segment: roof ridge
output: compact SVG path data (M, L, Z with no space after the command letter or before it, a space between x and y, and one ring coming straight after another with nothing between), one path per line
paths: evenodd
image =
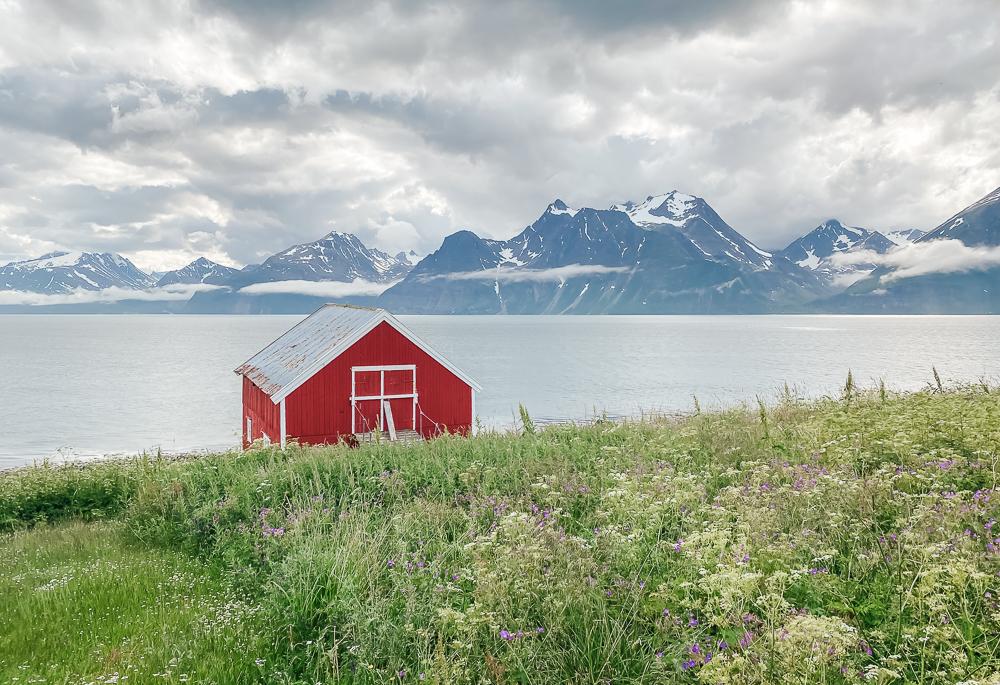
M392 314L383 308L327 303L297 323L234 370L238 374L248 378L276 403L280 401L384 321L451 372L472 387L479 389L478 383L423 341Z

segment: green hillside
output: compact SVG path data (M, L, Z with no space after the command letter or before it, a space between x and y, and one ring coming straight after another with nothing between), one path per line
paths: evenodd
M485 433L471 439L445 438L414 446L374 445L360 449L264 449L178 460L140 459L76 467L33 467L0 476L0 681L62 683L650 683L995 682L1000 668L1000 498L995 491L1000 463L1000 391L983 386L897 395L883 391L857 392L849 385L844 397L807 403L794 400L672 420L551 427L512 435Z

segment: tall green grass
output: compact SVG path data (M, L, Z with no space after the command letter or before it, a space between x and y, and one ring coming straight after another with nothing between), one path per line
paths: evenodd
M270 642L261 637L261 610L256 601L240 594L214 569L183 554L161 549L143 549L124 541L117 523L72 523L10 535L0 548L0 683L232 683L269 682L267 662L260 660Z
M272 682L500 682L504 683L693 682L727 683L983 682L1000 672L1000 605L997 470L1000 457L1000 403L987 385L898 396L884 389L861 391L851 381L844 398L803 404L787 391L779 403L697 415L681 420L533 427L525 411L523 435L485 433L471 439L448 437L411 447L380 443L359 448L273 448L173 462L137 461L100 467L120 471L102 514L116 519L132 545L225 568L225 583L255 603L266 644L259 647ZM52 492L96 479L85 470L29 470L0 478L17 484L19 496L0 499L0 511L10 528L87 513L85 505L48 511L38 504L18 509L18 502L60 501ZM34 496L34 482L48 487L47 501Z

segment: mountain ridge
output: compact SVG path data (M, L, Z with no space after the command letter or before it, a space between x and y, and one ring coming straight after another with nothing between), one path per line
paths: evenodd
M0 290L54 295L117 288L138 293L122 311L156 311L156 296L145 297L139 291L169 287L178 297L193 292L188 301L163 305L163 311L255 313L260 312L305 313L329 300L384 306L400 313L772 313L776 312L990 310L1000 275L974 265L943 276L925 275L938 288L910 284L914 274L946 268L935 263L908 270L902 262L927 249L955 244L989 248L1000 244L1000 187L926 233L914 228L880 232L829 219L775 252L764 251L729 225L704 199L675 190L641 200L616 203L605 209L571 207L561 199L551 201L536 219L507 240L484 237L464 228L445 237L437 249L419 259L412 251L391 253L367 246L355 234L332 231L316 240L291 246L258 263L234 270L201 256L182 268L150 277L120 254L56 252L0 266ZM943 303L957 296L968 300L949 309ZM105 299L102 310L116 308Z

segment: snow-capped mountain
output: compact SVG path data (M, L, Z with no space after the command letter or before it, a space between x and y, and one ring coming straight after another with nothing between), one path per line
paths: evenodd
M66 293L75 290L100 290L112 287L131 289L145 288L154 285L151 277L141 271L128 259L118 254L86 252L54 252L35 259L12 262L0 268L0 290L11 290L50 294Z
M166 272L160 275L156 282L157 287L177 284L202 284L221 285L234 276L239 270L219 264L206 258L201 257L180 269Z
M231 279L236 285L243 286L247 284L290 280L351 282L358 279L378 283L389 282L399 279L413 268L407 255L401 254L394 257L380 250L366 247L358 237L352 234L333 231L319 240L293 246L269 257L259 265L246 267Z
M917 241L927 233L917 228L910 228L885 232L884 235L897 245L905 245Z
M319 240L292 246L269 257L260 264L248 266L220 280L221 289L195 293L188 304L188 311L199 313L306 313L331 300L355 304L372 304L377 293L409 272L420 259L415 252L399 252L394 256L375 248L368 248L356 235L334 231ZM349 284L343 289L323 287L327 284Z
M761 269L771 268L773 262L771 253L762 250L726 223L708 204L704 199L674 190L663 195L649 196L642 202L629 202L613 205L611 209L625 212L637 226L644 229L658 231L679 231L685 236L705 255L718 260L728 261Z
M1000 314L1000 268L991 254L1000 244L1000 187L956 214L903 248L891 264L881 266L866 278L854 284L843 293L816 306L826 311L870 313L969 314ZM938 241L952 241L949 245L933 246Z
M394 311L420 313L637 313L767 311L817 296L824 290L813 274L783 260L772 260L731 229L704 202L696 199L689 217L675 211L667 218L681 225L646 220L646 213L657 218L664 203L684 201L675 193L643 208L633 203L610 209L571 208L559 199L551 203L537 220L509 240L484 239L467 230L447 236L439 249L426 257L399 283L383 293L378 302ZM629 210L646 225L638 226ZM712 255L724 243L720 257ZM691 240L686 225L699 242Z
M834 256L855 252L870 251L881 255L898 245L881 233L858 227L847 226L836 219L830 219L788 245L778 255L825 278L838 287L845 287L865 276L875 268L875 264L865 263L849 263L837 260Z
M920 242L942 239L957 239L970 246L1000 246L1000 188L997 188L986 196L954 215L919 239Z

